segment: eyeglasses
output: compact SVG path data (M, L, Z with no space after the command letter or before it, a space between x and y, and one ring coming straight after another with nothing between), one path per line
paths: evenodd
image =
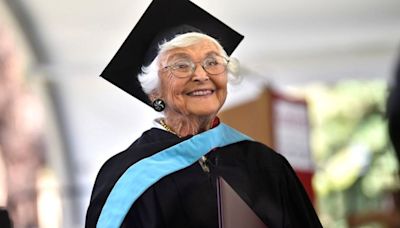
M203 61L199 62L194 62L190 59L186 58L179 59L168 65L162 68L164 69L168 69L175 77L182 78L186 78L192 75L196 69L196 67L197 63L201 63L202 68L209 74L212 75L217 75L222 73L226 71L229 60L221 56L210 56L204 59Z

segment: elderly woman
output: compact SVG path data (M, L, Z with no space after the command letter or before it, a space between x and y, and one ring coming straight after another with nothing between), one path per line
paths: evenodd
M186 0L154 0L102 75L105 78L163 114L163 118L155 120L155 127L147 131L126 150L109 159L100 170L94 187L86 219L86 227L219 227L217 186L216 180L221 177L226 181L266 227L322 227L311 203L290 165L283 157L266 146L219 122L217 115L227 96L227 83L237 75L238 64L229 57L243 37L192 3Z

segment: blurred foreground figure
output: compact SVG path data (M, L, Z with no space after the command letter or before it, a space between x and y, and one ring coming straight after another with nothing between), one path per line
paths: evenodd
M188 0L154 0L101 76L161 113L163 117L154 120L154 127L148 130L125 151L116 155L107 161L100 170L96 180L86 218L86 227L122 227L151 228L170 227L179 228L200 227L215 228L219 226L217 179L223 178L244 202L243 208L249 206L249 211L260 218L262 227L321 227L318 217L304 189L292 168L285 158L266 146L253 140L219 121L217 115L225 101L227 94L227 83L238 76L238 62L230 56L242 40L242 36ZM242 219L244 224L252 226L249 220L255 216L245 217L242 212L236 219ZM227 209L235 209L231 204Z
M5 186L0 186L0 191L7 191L7 199L6 205L0 205L1 206L6 206L15 227L38 227L37 217L36 188L37 172L43 160L42 155L43 148L42 139L40 107L38 100L28 91L24 83L22 66L20 57L16 48L16 44L8 31L0 25L0 155L4 163L6 174Z

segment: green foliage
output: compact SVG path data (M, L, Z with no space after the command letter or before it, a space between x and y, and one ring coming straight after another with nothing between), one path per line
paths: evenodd
M317 168L313 182L317 194L319 211L324 227L347 227L345 220L348 213L379 209L382 207L382 201L387 191L398 187L397 176L398 164L387 135L387 124L384 116L387 91L386 84L382 81L344 81L332 86L314 85L309 87L306 92L310 110L310 121L312 126L311 145Z

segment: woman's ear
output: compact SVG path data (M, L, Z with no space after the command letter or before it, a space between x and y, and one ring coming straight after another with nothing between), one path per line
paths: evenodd
M158 89L153 90L149 95L149 98L151 102L152 102L157 99L160 99L161 98L161 94Z
M165 100L162 100L159 92L157 91L153 91L149 96L149 98L152 103L152 105L153 109L159 112L161 112L165 109L166 105L164 101Z

